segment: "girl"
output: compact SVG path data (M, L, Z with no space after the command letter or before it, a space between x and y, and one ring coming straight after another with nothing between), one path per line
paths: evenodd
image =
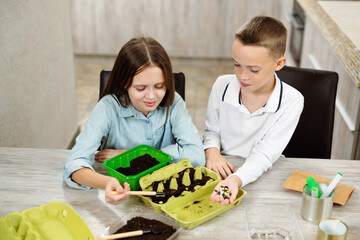
M71 187L83 189L98 188L105 189L105 198L108 203L117 204L128 198L129 184L125 183L123 188L115 178L97 173L93 170L94 159L102 162L139 145L146 144L169 154L172 158L171 163L183 158L189 158L193 166L205 166L205 157L201 141L196 128L193 124L182 99L175 91L175 84L170 60L164 48L154 39L141 37L132 39L123 46L118 55L111 73L106 87L86 124L84 131L77 137L75 146L71 151L64 167L63 180ZM111 191L117 191L119 195L112 196ZM101 151L95 154L100 145Z

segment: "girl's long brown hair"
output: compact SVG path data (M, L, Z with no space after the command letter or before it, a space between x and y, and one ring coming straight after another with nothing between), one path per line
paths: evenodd
M124 107L128 107L130 103L130 99L127 90L132 84L134 76L149 66L154 65L160 68L164 75L165 80L166 92L164 97L160 104L161 107L167 107L167 113L166 120L169 112L169 108L173 102L175 93L175 84L170 59L165 50L157 41L149 37L140 37L138 38L134 38L127 42L121 49L117 57L112 70L110 74L108 82L103 92L100 97L100 99L106 95L111 94L115 95L119 103Z

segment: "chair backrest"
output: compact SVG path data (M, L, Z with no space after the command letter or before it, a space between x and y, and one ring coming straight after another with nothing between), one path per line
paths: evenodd
M338 79L338 75L336 72L308 69L285 66L284 68L277 72L277 74L281 80L297 89L304 97L304 108L297 127L289 143L283 153L287 157L310 158L319 158L330 159L331 155L331 150L334 120L335 103Z
M185 102L185 77L184 73L180 72L173 72L175 80L175 89L176 91L183 99ZM108 81L109 76L111 71L110 69L105 69L101 71L100 76L100 81L99 96L100 98L101 94L104 90Z

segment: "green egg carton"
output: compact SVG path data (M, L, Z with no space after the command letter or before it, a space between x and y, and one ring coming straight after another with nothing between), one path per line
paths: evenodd
M0 218L0 240L80 240L97 240L84 221L69 205L59 201L54 201L42 206L37 207L25 210L22 213L18 212L14 212Z
M214 203L210 200L210 196L212 193L214 188L203 188L191 194L188 194L180 198L169 199L168 204L162 206L161 208L167 215L175 220L181 226L187 229L191 229L199 225L232 208L237 205L241 202L242 198L246 193L243 189L239 189L237 196L235 200L232 204L224 205L219 204L221 203Z
M167 166L153 172L153 173L148 175L141 178L139 182L142 190L146 191L150 190L151 192L152 190L156 191L156 189L150 189L152 183L156 181L161 181L169 179L173 176L186 169L192 167L191 163L189 159L185 158L176 163L171 164ZM205 167L195 167L195 169L200 169L202 173L206 176L208 176L215 181L209 181L203 186L198 186L194 192L185 191L181 193L181 195L177 197L173 196L169 198L169 200L165 203L161 204L153 202L150 197L142 196L141 197L143 201L146 205L151 205L157 213L162 213L163 211L162 207L168 206L171 199L176 199L181 198L188 195L192 195L192 194L200 189L208 188L212 191L221 179L219 175L213 171Z
M115 177L122 185L127 181L130 185L131 190L140 190L139 180L140 178L153 172L156 170L161 168L167 165L167 163L171 160L171 156L161 151L146 145L140 145L108 160L103 163L103 165L108 171L109 176ZM148 154L160 163L136 175L127 176L117 171L116 169L121 167L125 168L130 167L130 162L134 159L143 155Z

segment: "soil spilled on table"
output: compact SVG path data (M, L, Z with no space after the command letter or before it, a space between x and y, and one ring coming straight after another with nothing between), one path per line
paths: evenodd
M171 226L168 225L159 221L153 219L149 219L141 217L135 217L127 221L127 224L117 230L114 234L132 231L141 230L150 230L155 233L149 233L139 236L126 238L126 239L147 240L165 240L169 238L172 234L176 232L176 229Z
M136 175L160 163L159 161L152 157L148 154L145 154L143 155L133 159L130 163L130 167L125 168L121 167L116 169L116 171L125 175L128 176Z

